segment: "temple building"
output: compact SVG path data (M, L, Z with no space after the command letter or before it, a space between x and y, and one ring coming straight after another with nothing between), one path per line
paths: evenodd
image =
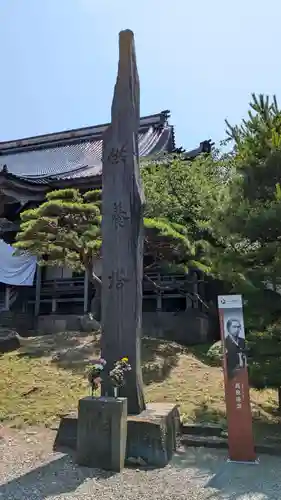
M45 199L46 193L54 189L77 188L83 191L92 188L101 188L102 158L102 136L108 124L100 125L16 140L0 142L0 265L0 312L11 309L34 312L36 316L40 314L76 312L81 313L89 311L90 301L94 293L86 276L78 275L65 268L50 268L36 269L36 258L26 255L14 257L12 246L19 227L20 213L28 208L36 206ZM139 138L139 150L143 165L154 162L163 162L168 154L181 152L190 160L203 152L211 152L211 140L203 141L197 148L188 152L176 147L175 140L174 127L169 123L170 115L169 111L163 111L157 114L142 117L140 121ZM161 276L158 272L151 277L157 281L168 280L170 284L170 292L166 297L152 289L148 282L144 287L144 307L149 310L162 310L165 298L184 299L178 291L185 277ZM101 274L101 262L96 262L96 273Z

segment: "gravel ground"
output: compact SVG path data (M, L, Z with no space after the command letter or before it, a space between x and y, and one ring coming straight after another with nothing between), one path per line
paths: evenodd
M120 474L112 474L97 470L78 467L71 455L52 452L53 433L45 430L31 431L27 434L2 428L0 432L0 499L7 500L73 500L77 499L114 500L124 499L129 500L171 500L175 499L202 500L226 499L231 500L281 500L281 481L280 476L281 458L262 456L259 465L240 465L226 463L224 451L206 450L202 448L183 450L179 451L169 466L160 470L146 470L126 469Z

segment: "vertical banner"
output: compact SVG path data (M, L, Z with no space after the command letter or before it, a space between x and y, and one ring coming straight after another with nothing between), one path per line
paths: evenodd
M252 462L256 459L253 435L249 388L247 364L247 357L245 349L245 336L242 299L242 295L226 295L218 297L218 305L221 337L223 348L223 358L226 406L228 427L229 459L233 461Z

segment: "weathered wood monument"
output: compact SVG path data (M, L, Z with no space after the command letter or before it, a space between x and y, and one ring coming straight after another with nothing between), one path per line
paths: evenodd
M118 71L111 111L111 124L106 131L103 138L102 204L102 355L110 366L117 360L127 355L132 368L125 386L120 394L128 398L128 414L138 414L145 409L141 365L142 291L143 267L143 215L144 197L140 176L138 141L140 114L140 91L133 32L126 30L119 34L119 60ZM110 385L105 383L103 389L104 393L112 395Z
M102 387L102 397L89 397L79 400L77 438L77 460L78 464L120 471L124 465L125 461L165 467L175 450L179 428L179 413L176 405L163 403L145 405L141 366L142 290L143 268L143 218L144 198L140 176L138 141L138 135L140 115L140 92L133 33L127 29L119 34L119 60L118 71L111 111L111 124L106 131L103 138L102 209L102 356L106 361L110 371L116 361L124 356L128 357L131 368L125 383L116 398L109 379L105 378Z

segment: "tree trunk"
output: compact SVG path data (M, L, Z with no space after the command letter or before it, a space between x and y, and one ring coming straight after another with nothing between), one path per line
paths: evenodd
M111 124L105 133L103 139L102 202L102 340L102 356L107 360L109 370L120 357L127 356L132 369L128 374L126 385L120 391L120 396L128 397L128 413L137 414L145 409L141 365L142 280L143 276L143 210L144 198L140 179L138 141L139 119L139 85L134 47L133 32L125 31L119 34L119 60L118 73L111 110ZM114 395L109 381L102 386L103 394Z
M99 322L101 321L101 294L102 288L101 283L96 280L91 280L93 283L95 287L95 294L91 301L91 312L96 320Z

